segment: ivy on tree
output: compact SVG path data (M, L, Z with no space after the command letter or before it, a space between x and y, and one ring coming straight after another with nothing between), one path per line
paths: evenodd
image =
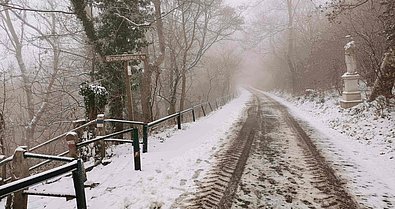
M147 45L144 38L147 27L139 27L135 24L143 24L148 17L150 16L149 1L123 0L97 0L96 3L99 10L98 21L98 26L96 31L102 54L109 55L113 55L126 53L131 54L138 53L142 47ZM109 112L110 116L117 118L122 118L126 100L126 94L124 74L124 65L120 62L115 63L103 63L98 66L97 77L102 80L102 85L108 89L109 93Z
M108 93L105 87L98 85L89 84L85 82L80 85L79 95L83 96L86 113L86 115L91 121L95 118L98 113L103 113L108 99Z
M93 0L92 4L96 13L95 17L92 19L88 16L85 9L87 2L83 0L71 0L76 15L81 21L90 44L92 44L96 54L102 58L107 55L113 55L127 53L131 54L140 52L141 48L147 45L144 37L147 27L146 20L150 18L153 14L153 6L150 0ZM96 73L95 77L100 80L101 84L108 90L109 116L116 118L122 118L126 99L125 92L125 81L123 69L124 65L119 62L115 63L95 62Z

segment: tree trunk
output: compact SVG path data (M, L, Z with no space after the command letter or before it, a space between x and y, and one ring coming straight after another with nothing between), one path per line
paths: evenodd
M170 84L172 85L171 90L169 109L168 114L172 114L176 112L177 95L178 82L179 80L177 75L177 77L174 82L174 83Z
M293 59L294 53L294 37L293 18L294 20L293 7L292 0L287 0L288 21L288 48L286 57L288 66L290 71L291 79L291 87L294 94L296 91L296 71L295 64Z
M15 57L17 61L19 69L20 70L23 83L23 89L25 93L26 99L26 104L27 108L28 118L31 119L34 117L34 107L33 94L30 79L29 80L27 69L24 60L23 56L22 51L23 46L19 39L18 35L16 32L10 16L8 8L4 11L5 15L5 22L9 31L11 35L10 36L11 40L13 43L15 51ZM25 142L26 146L28 142L28 137L26 137L31 135L30 131L28 134L29 129L28 125L27 128L25 135Z
M0 113L0 147L1 155L6 155L4 139L5 133L5 123L3 115L3 113ZM1 177L0 185L1 185L5 182L3 182L6 178L6 165L2 165L4 166L0 166L0 172L1 174L0 179Z
M394 88L395 74L395 51L394 47L390 47L386 53L385 54L377 77L370 97L369 100L372 101L381 95L385 96L387 98L393 97L392 92L393 86Z
M141 102L144 122L148 122L152 121L152 107L151 100L152 96L151 87L151 80L153 68L156 66L150 65L145 59L145 65L144 63L145 68L141 78L141 86L140 90L141 98Z
M177 62L175 53L172 49L170 52L171 61L170 80L170 96L169 109L168 114L172 114L176 112L177 95L177 91L180 77L179 75L179 71L177 66Z
M87 4L85 0L71 0L76 17L81 21L86 35L90 43L94 48L96 53L100 56L100 60L102 60L103 54L100 45L97 41L97 36L95 31L94 24L92 20L87 13L86 6L87 8Z
M144 62L145 69L141 79L142 80L141 93L141 100L143 116L145 122L149 122L153 120L152 103L152 92L151 88L152 80L152 73L155 71L159 72L161 63L163 63L165 54L165 42L163 30L163 25L161 9L161 4L160 0L154 0L155 14L156 19L155 23L156 29L158 35L159 47L159 55L153 64L149 64L149 58L145 59ZM148 51L146 48L146 53L148 56Z
M180 111L184 110L185 101L186 97L186 70L184 69L182 70L181 79L181 92L179 111Z

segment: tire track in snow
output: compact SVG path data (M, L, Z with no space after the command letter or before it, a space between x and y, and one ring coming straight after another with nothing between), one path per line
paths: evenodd
M252 143L256 134L258 121L257 120L259 112L259 103L256 98L251 105L250 103L247 112L248 116L237 137L231 141L230 145L226 147L223 151L218 153L216 157L217 161L216 165L206 176L198 186L198 192L185 199L181 204L181 208L195 209L216 208L230 208L238 187L238 183L241 177L250 152Z
M317 150L311 140L298 124L288 113L284 107L264 95L259 94L249 106L247 118L236 138L216 155L217 162L202 181L198 183L198 188L196 193L184 195L177 204L177 208L197 209L214 208L301 208L311 209L316 208L326 208L335 209L339 208L356 209L360 207L344 187L344 182L337 178L333 170Z
M282 105L262 94L258 94L263 101L262 128L263 131L254 144L252 153L242 179L235 203L232 208L351 208L360 208L354 199L347 191L344 187L344 183L336 176L334 171L320 154L311 140L299 125Z

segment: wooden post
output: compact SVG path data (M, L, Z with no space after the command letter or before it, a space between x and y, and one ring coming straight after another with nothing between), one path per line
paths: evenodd
M69 152L69 156L73 158L78 158L78 153L76 143L77 145L78 139L78 134L75 132L68 132L66 135L66 141L68 146Z
M131 71L129 75L128 65L128 61L133 60L143 60L144 62L145 67L146 69L146 65L147 59L146 61L147 56L144 54L120 54L116 55L109 55L105 57L105 61L107 62L124 61L124 75L126 91L127 101L128 116L130 121L133 121L134 117L132 94L130 82Z
M134 120L133 99L132 94L130 80L130 76L132 75L129 75L128 70L129 62L127 61L124 62L124 67L125 85L126 89L127 103L128 116L128 120L132 121Z
M97 137L106 135L105 134L105 127L104 118L104 114L99 114L98 113L96 122L97 128ZM96 154L96 156L100 161L104 159L105 155L105 153L106 149L104 140L99 140L101 141L95 142L96 151L97 151L99 155Z
M24 157L24 153L28 150L26 146L19 146L15 151L13 156L12 165L12 179L13 181L24 178L29 176L29 168L27 162ZM11 198L12 198L11 203L11 208L16 209L27 209L28 199L28 195L24 195L22 191L18 191L13 194Z

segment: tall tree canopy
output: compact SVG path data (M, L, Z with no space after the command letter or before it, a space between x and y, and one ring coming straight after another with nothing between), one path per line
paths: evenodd
M93 47L95 52L99 58L99 62L95 62L97 70L95 75L107 89L109 92L110 116L118 118L122 118L123 109L125 101L125 82L122 63L107 63L103 62L104 56L127 53L138 53L146 44L144 37L146 28L146 19L151 15L152 11L150 1L142 0L94 0L90 8L84 0L71 0L77 16L82 22L89 42ZM89 8L99 13L95 16L93 19L89 13Z

